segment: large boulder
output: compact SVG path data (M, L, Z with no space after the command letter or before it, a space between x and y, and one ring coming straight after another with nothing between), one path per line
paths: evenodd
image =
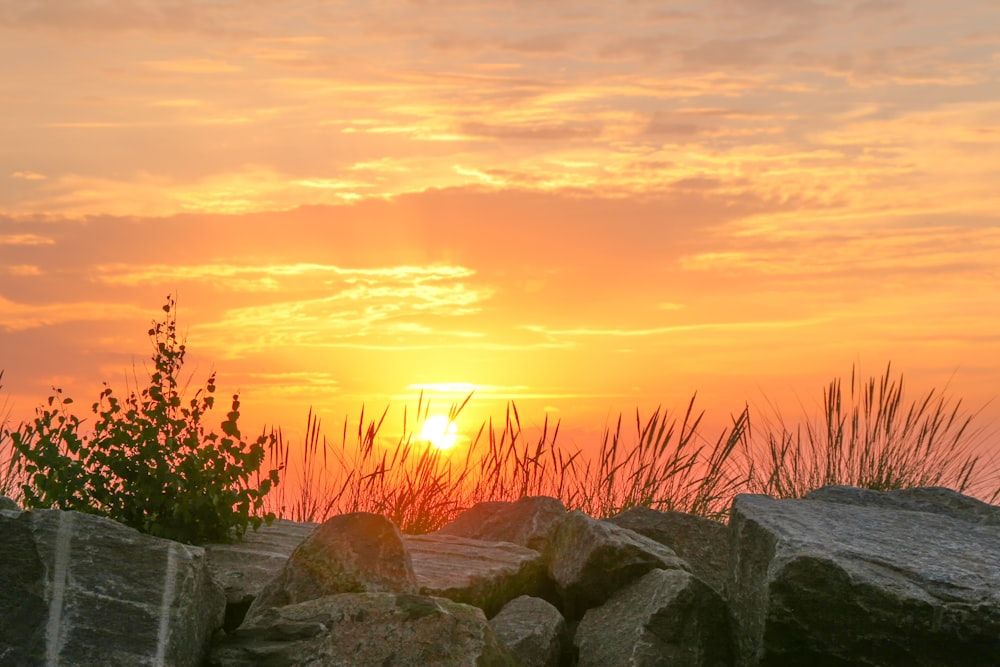
M1000 530L994 525L972 523L938 513L814 500L775 500L765 496L741 495L734 500L730 523L733 540L733 577L730 588L730 606L736 624L737 664L751 666L814 664L886 666L907 665L996 666L1000 655Z
M726 583L729 577L729 532L726 525L703 517L675 511L663 512L644 507L635 507L606 520L620 527L629 529L668 547L689 565L692 573L711 586L719 593L724 595Z
M404 543L410 555L420 593L449 599L482 608L488 618L495 615L504 604L521 595L539 595L546 587L545 569L541 554L533 550L510 543L481 541L443 534L430 534L415 536L404 536Z
M543 599L529 596L520 596L510 601L489 622L499 641L518 658L525 667L558 667L566 639L567 626L563 617L557 608Z
M225 630L231 630L239 625L253 601L263 590L268 583L281 573L293 551L316 529L319 524L306 522L297 522L278 519L269 526L262 525L255 531L247 531L241 541L225 544L210 544L205 546L206 563L213 578L222 585L227 600Z
M109 519L81 513L46 510L0 513L0 634L0 665L97 665L108 666L165 665L194 666L202 664L213 632L222 626L225 598L220 586L211 580L202 548L144 535Z
M551 536L557 526L566 516L566 507L557 499L543 496L523 497L515 502L481 502L457 516L454 520L437 531L438 534L450 535L495 542L507 542L530 548L543 554L547 553Z
M548 570L562 600L564 615L570 620L579 619L587 609L603 604L616 591L653 569L677 569L688 570L688 566L668 547L636 533L610 523L596 520L578 511L572 511L560 523L551 539Z
M454 666L515 667L520 664L499 642L480 609L441 598L406 594L382 593L355 593L328 596L282 607L270 608L255 616L232 634L222 637L213 649L209 664L215 667L250 667L262 665L279 665L286 667L328 665L332 666L389 665L396 667Z
M391 521L381 515L360 512L332 517L317 528L292 552L281 572L258 595L247 612L248 619L271 607L279 607L339 593L383 592L402 593L417 593L417 583L410 556L404 545L400 531Z
M20 511L20 509L16 502L10 498L5 496L0 496L0 511L9 511L16 512Z
M849 486L831 485L814 490L806 495L805 499L881 508L906 510L943 515L958 520L985 525L1000 526L1000 506L991 505L980 500L943 487L920 487L882 492Z
M579 667L727 667L732 665L731 639L726 604L717 592L690 573L680 570L666 570L656 569L619 591L602 606L588 610L577 628L574 641L579 651Z

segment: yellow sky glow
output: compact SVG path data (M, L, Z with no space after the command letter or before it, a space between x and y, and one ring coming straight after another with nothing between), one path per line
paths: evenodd
M457 424L464 435L515 401L527 425L562 418L575 445L589 446L617 413L683 407L695 390L715 429L750 402L772 399L793 417L817 407L823 385L859 364L863 373L880 374L890 360L917 392L944 387L1000 425L1000 20L997 2L919 0L638 0L630 3L453 1L164 3L148 0L66 3L0 0L0 147L0 365L13 419L28 418L56 381L87 405L103 380L124 381L151 351L144 334L167 294L178 294L180 322L198 378L215 369L224 391L243 392L245 418L253 425L302 426L310 406L333 422L361 409L414 407L420 393L442 410L475 392Z

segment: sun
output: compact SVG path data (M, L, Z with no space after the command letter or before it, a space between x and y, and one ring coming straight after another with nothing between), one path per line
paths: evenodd
M444 450L452 448L457 442L458 437L456 424L443 415L435 415L427 418L424 423L420 435L420 439L428 442L437 449Z

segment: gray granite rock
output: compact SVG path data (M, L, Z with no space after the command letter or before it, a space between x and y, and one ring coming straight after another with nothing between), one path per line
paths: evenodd
M716 591L691 574L682 570L657 570L651 571L618 592L602 606L588 610L576 630L574 642L579 652L579 667L727 667L732 665L731 638L726 604Z
M517 502L485 502L477 504L440 529L437 533L495 542L507 542L520 545L545 554L553 531L566 516L566 508L558 499L542 496L520 498Z
M847 486L831 485L810 492L803 498L813 500L888 509L896 509L932 513L972 523L996 526L1000 526L1000 506L991 505L975 498L963 495L951 489L940 487L921 487L883 492Z
M258 595L247 612L247 619L259 614L268 608L283 606L339 593L381 592L417 593L417 583L410 556L406 550L399 529L383 516L361 512L332 517L315 529L292 553L281 572Z
M605 521L638 533L670 548L689 565L692 573L723 595L729 575L729 532L725 524L694 515L674 511L662 512L645 507L635 507Z
M213 632L222 626L225 601L223 591L209 576L202 548L148 536L105 518L74 512L38 510L0 514L0 639L0 665L91 665L114 666L161 665L195 666L202 664Z
M560 523L551 540L549 559L549 575L555 583L563 603L563 612L568 620L579 619L587 609L601 605L619 589L653 569L689 569L687 565L668 547L636 533L607 522L596 520L578 511L573 511Z
M557 667L564 652L567 630L566 622L557 608L543 599L529 596L521 596L510 601L489 622L499 641L518 658L525 667Z
M222 637L213 649L209 663L214 667L255 667L259 665L351 667L378 665L398 667L454 666L517 667L521 663L500 644L480 609L441 598L406 594L382 593L353 593L327 596L281 607L267 609L229 636Z
M545 570L541 554L533 550L510 543L485 541L440 534L404 536L404 543L411 559L420 594L442 597L481 608L489 618L495 615L504 604L521 595L539 595L545 587Z
M730 523L734 541L730 606L734 619L738 663L742 666L841 664L891 667L897 665L994 667L1000 656L1000 530L996 526L972 523L936 513L812 500L775 500L765 496L741 495L734 500Z
M210 544L205 546L206 561L210 572L215 580L221 584L226 595L227 605L225 629L233 629L239 625L254 599L260 594L268 583L281 573L293 551L316 530L319 524L278 519L270 526L261 525L256 531L247 530L242 541L226 544Z

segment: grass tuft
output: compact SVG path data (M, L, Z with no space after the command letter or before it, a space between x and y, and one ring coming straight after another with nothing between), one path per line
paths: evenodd
M995 455L991 460L978 453L985 439L984 429L973 427L973 421L981 413L964 411L961 400L953 400L932 390L909 403L905 400L903 375L893 378L890 362L882 376L861 379L853 367L847 396L839 378L833 380L823 391L823 413L819 419L806 419L790 429L772 405L773 418L762 419L764 446L744 450L749 490L782 498L797 498L823 485L842 484L882 491L925 486L944 486L996 503L1000 497L1000 478Z

